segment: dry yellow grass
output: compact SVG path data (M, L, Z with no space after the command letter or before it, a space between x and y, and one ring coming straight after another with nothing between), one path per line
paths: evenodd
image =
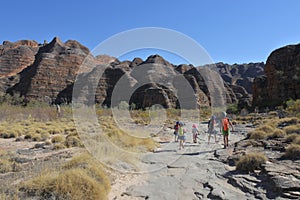
M267 133L261 130L255 130L248 133L248 138L250 139L259 140L264 139L269 135L265 134Z
M117 145L126 149L130 149L131 151L135 151L139 152L144 151L152 151L156 148L158 144L149 136L148 138L140 138L132 136L118 128L114 123L112 119L108 118L104 119L101 119L102 123L102 128L104 132L108 137L110 141Z
M298 125L292 125L284 127L284 129L283 129L287 134L291 134L295 133L300 134L300 124L296 124Z
M300 135L296 133L292 133L294 134L290 134L285 137L285 141L289 143L291 143L297 139L298 138L300 138Z
M275 129L274 129L273 133L269 135L268 136L269 139L280 138L282 138L286 136L286 133L282 130L277 128Z
M14 154L11 152L3 150L0 150L0 173L6 173L8 172L17 171L19 167L19 163L18 165L14 160Z
M260 153L250 153L245 155L241 157L240 157L236 165L236 169L239 171L242 171L247 173L250 172L254 172L254 170L261 169L262 165L263 164L267 161L267 157L264 154Z
M284 156L286 158L294 160L300 159L300 145L298 144L292 144L290 145L286 148L286 150Z
M266 125L259 126L256 130L262 131L266 133L266 134L270 134L274 131L274 127L269 124L264 124Z
M65 140L64 136L63 136L59 134L58 134L54 136L53 136L51 140L52 143L61 143L65 141Z
M101 199L105 200L110 189L110 182L108 178L105 174L100 164L89 155L86 153L75 157L70 161L65 164L60 171L46 171L31 180L24 182L21 187L21 190L31 196L43 197L44 196L49 196L56 199L77 200L86 199L88 200Z

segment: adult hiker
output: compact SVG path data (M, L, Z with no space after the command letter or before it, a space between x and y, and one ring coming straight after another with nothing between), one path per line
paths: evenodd
M178 134L179 144L179 150L181 150L181 148L184 148L184 143L186 139L185 136L186 131L183 127L184 125L181 121L179 124Z
M194 124L193 123L192 128L193 142L196 143L197 143L197 138L199 134L199 131L196 124Z
M175 142L178 142L178 134L179 126L179 122L178 120L174 126L174 136Z
M225 112L223 112L222 126L222 130L224 142L224 148L225 150L228 146L228 137L230 133L229 125L230 126L231 126L233 132L234 130L234 128L232 123L227 116L227 113Z
M214 115L212 115L208 123L208 144L210 143L210 139L213 134L214 136L215 140L215 144L217 141L216 137L217 131L215 130L216 120L216 116Z

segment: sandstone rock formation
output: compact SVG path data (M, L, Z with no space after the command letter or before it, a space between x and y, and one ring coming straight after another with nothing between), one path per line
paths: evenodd
M30 63L24 70L19 73L20 78L19 82L7 90L8 93L17 93L29 99L36 99L42 101L55 101L57 95L69 85L73 84L78 71L84 60L95 59L89 55L89 50L85 47L75 41L68 41L64 44L59 38L55 37L49 44L40 47L34 58L34 62L30 65ZM86 70L88 71L93 65L88 65ZM94 61L89 63L93 64Z
M233 67L219 63L215 69L210 66L196 68L192 65L181 64L177 66L170 63L160 56L156 55L149 56L144 62L141 58L136 58L132 61L120 61L116 58L105 55L101 55L95 57L90 54L89 49L85 47L76 41L70 40L64 43L60 39L56 37L50 43L40 44L34 41L5 42L0 47L0 88L2 93L19 94L29 100L32 99L54 103L70 103L72 99L75 78L78 74L78 81L81 85L78 90L82 93L86 103L90 104L95 101L100 104L107 106L111 106L111 99L115 88L119 81L125 81L123 84L128 86L132 96L126 99L140 108L150 107L156 104L160 104L166 107L181 107L180 102L185 101L177 96L185 96L184 98L189 100L194 99L197 105L207 106L212 105L223 105L227 103L233 103L246 101L245 106L249 106L250 99L248 86L263 64L238 65ZM225 81L219 79L220 76L215 71L220 71L222 77ZM117 98L115 104L125 99ZM190 87L194 92L187 92ZM94 80L91 85L90 80ZM217 79L220 83L215 83ZM185 85L187 82L189 86Z
M264 63L259 63L239 64L235 64L231 65L220 62L215 64L209 65L205 65L214 69L219 72L226 84L227 91L227 103L238 103L239 110L244 108L251 109L252 103L252 88L253 82L255 77L259 76L264 75Z
M262 77L258 78L254 81L253 92L253 102L255 106L263 107L267 106L271 107L280 105L284 102L289 99L299 99L300 97L300 44L295 45L289 45L278 49L272 52L268 58L266 63L265 70L266 77Z
M3 42L3 45L0 45L0 88L2 95L5 91L5 90L17 83L19 81L19 77L15 75L20 72L28 66L32 64L34 64L33 63L35 59L35 54L37 53L38 49L38 43L34 41L26 40L22 40L14 43L6 41Z
M264 63L259 63L239 64L227 65L229 64L220 63L216 63L216 67L217 67L223 79L230 85L234 85L244 87L247 93L252 94L252 84L254 79L258 76L264 75Z

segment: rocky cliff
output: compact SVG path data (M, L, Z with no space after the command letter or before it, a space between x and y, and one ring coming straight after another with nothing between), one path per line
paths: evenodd
M94 57L90 54L89 49L85 47L76 41L70 40L64 43L60 39L56 37L50 43L40 44L34 41L24 40L13 43L6 41L0 47L0 89L2 93L16 94L24 97L29 100L32 99L54 103L67 103L71 102L74 83L76 76L80 74L79 78L82 84L81 90L87 93L85 101L88 103L96 102L103 105L110 106L114 89L116 85L121 78L131 87L132 92L130 102L135 104L139 108L149 107L156 104L160 104L165 107L180 107L176 92L178 92L178 86L182 93L186 92L186 88L180 85L176 85L175 79L183 76L192 88L194 96L185 97L188 99L195 99L198 105L208 106L215 103L220 104L242 102L246 99L249 102L251 98L251 88L249 85L257 74L261 74L263 63L230 66L222 63L216 64L217 68L213 69L209 66L197 68L192 65L173 65L160 56L156 55L151 56L144 61L140 58L136 58L132 61L120 61L113 57L103 55ZM223 79L219 84L213 86L215 93L211 94L208 88L208 83L212 82L220 76L215 74L216 70L220 72ZM88 85L90 80L96 79L97 84L92 86ZM95 89L95 96L89 96L88 92ZM226 102L222 102L222 95L226 95ZM206 80L208 73L212 80ZM144 70L136 70L142 66ZM211 98L212 95L216 97L213 101ZM221 94L223 89L226 94ZM97 77L100 73L102 77ZM144 83L143 85L135 83ZM87 87L89 90L85 91Z
M254 80L256 77L264 75L264 62L257 63L239 64L235 64L231 65L220 62L212 65L205 65L214 69L219 72L226 84L229 92L228 94L232 97L227 100L228 103L238 103L238 108L240 109L245 108L249 109L252 105L252 95L253 91L252 88ZM230 99L236 99L236 101L230 101Z
M254 106L263 107L271 107L280 105L284 102L289 99L299 99L300 97L300 44L296 45L289 45L278 49L272 52L268 58L266 63L265 70L265 75L255 79L253 87L253 102Z

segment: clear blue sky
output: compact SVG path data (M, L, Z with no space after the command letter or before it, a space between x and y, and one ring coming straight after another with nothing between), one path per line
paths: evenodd
M254 0L250 1L242 0L190 0L186 1L178 0L169 1L165 0L153 0L149 1L137 0L113 0L75 1L61 0L45 1L31 0L25 1L9 0L1 1L1 19L0 40L16 41L22 39L32 39L42 43L45 38L48 42L56 35L64 41L74 39L91 49L106 39L120 32L135 28L148 27L161 27L176 30L192 38L205 48L215 62L238 63L258 62L265 61L272 50L290 44L300 43L300 0Z

